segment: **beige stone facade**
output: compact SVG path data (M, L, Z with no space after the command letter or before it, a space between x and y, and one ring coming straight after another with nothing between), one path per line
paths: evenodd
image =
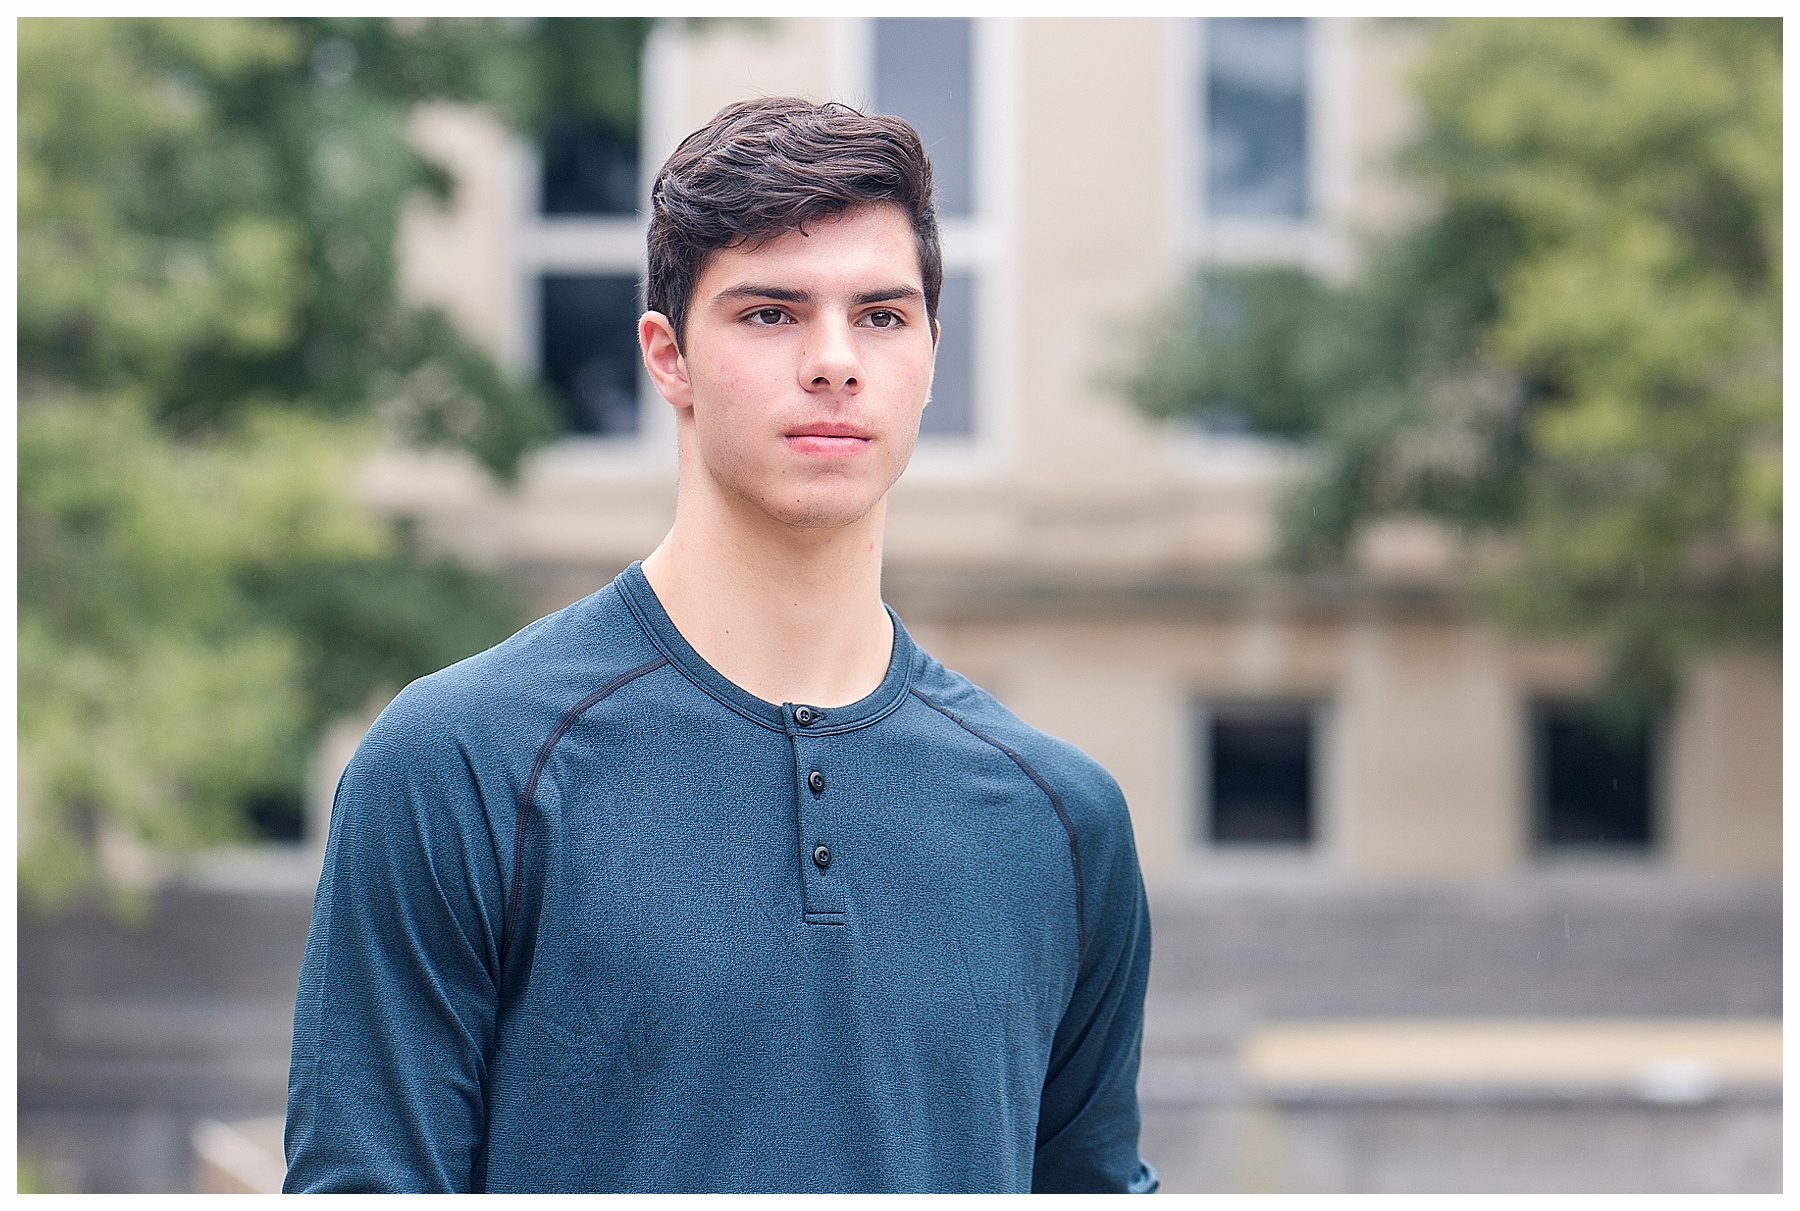
M1284 223L1207 221L1190 203L1198 23L1160 19L978 19L975 34L978 212L946 228L946 261L976 275L980 316L973 433L926 442L891 498L885 590L918 640L1036 725L1077 743L1115 773L1130 803L1150 879L1278 878L1461 882L1509 878L1533 867L1531 699L1585 692L1596 669L1580 645L1518 641L1480 622L1445 577L1447 544L1431 527L1395 523L1364 537L1354 579L1287 583L1258 570L1273 538L1272 509L1294 457L1254 439L1199 434L1137 415L1115 387L1139 331L1198 260L1287 260L1335 275L1352 270L1357 236L1403 223L1422 203L1397 183L1387 159L1415 122L1403 78L1421 34L1406 24L1315 19L1309 30L1310 217ZM518 576L537 614L591 591L659 542L673 515L675 455L668 410L645 389L635 438L572 438L532 456L517 489L504 492L464 460L441 454L393 454L370 466L364 487L381 507L418 516L437 541ZM456 173L460 193L448 212L420 206L405 227L405 283L415 298L438 305L510 366L531 367L532 276L548 265L635 265L642 238L634 220L539 219L530 204L533 155L480 112L438 107L418 114L414 138ZM1780 875L1780 678L1773 657L1732 653L1703 662L1654 749L1654 844L1633 862L1674 875L1759 879ZM647 55L644 145L647 170L723 103L758 92L867 99L869 23L821 17L659 32ZM1217 703L1304 702L1313 710L1315 831L1310 845L1243 850L1197 839L1198 719Z

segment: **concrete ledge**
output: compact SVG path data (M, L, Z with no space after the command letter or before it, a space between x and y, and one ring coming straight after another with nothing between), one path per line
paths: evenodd
M1665 1104L1697 1104L1722 1096L1762 1098L1779 1094L1782 1075L1781 1022L1776 1018L1698 1019L1610 1019L1397 1020L1270 1024L1249 1032L1240 1042L1236 1058L1244 1081L1263 1095L1278 1100L1554 1099L1627 1098Z
M285 1176L283 1144L284 1117L276 1116L227 1123L207 1119L196 1123L190 1133L195 1193L280 1193Z
M1390 618L1460 621L1470 616L1467 595L1453 586L1398 582L1336 571L1294 577L1246 568L1216 569L1185 567L1113 568L1060 568L1036 565L984 563L961 568L892 561L883 570L883 596L903 612L950 622L1024 618L1051 620L1095 618L1168 619L1275 617L1293 621L1330 620L1369 614Z
M962 622L1025 619L1058 621L1099 619L1182 620L1270 616L1292 621L1333 620L1369 614L1389 618L1463 622L1472 616L1467 594L1453 585L1399 581L1346 572L1323 572L1294 577L1253 568L1057 566L983 561L960 566L890 558L882 570L883 597L905 616ZM578 562L511 558L501 567L521 584L534 609L558 608L605 585L626 565L617 561Z

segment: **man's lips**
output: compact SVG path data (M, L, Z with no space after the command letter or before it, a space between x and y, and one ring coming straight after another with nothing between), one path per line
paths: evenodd
M836 422L818 422L797 427L784 435L789 448L803 455L818 457L839 457L855 455L866 449L872 440L871 435L854 425Z

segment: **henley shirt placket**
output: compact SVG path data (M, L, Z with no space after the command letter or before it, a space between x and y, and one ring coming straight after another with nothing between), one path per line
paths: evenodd
M821 733L826 713L810 705L785 703L782 708L784 724L793 754L795 771L794 798L800 862L803 919L811 925L838 926L845 924L846 902L842 847L836 843L832 805L833 751L844 743L843 738Z

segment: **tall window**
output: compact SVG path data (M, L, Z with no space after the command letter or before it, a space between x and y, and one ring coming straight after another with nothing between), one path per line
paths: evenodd
M635 323L641 312L636 276L551 274L540 277L540 368L560 399L570 432L629 436L637 431L639 351Z
M1316 835L1315 708L1304 702L1202 703L1195 711L1197 783L1197 835L1215 846L1269 846L1303 848L1311 845Z
M1608 729L1587 709L1576 703L1540 701L1532 705L1532 736L1534 775L1534 842L1540 852L1579 851L1644 852L1653 844L1651 740L1648 728L1624 734Z
M874 103L878 110L905 118L918 132L931 159L941 216L967 218L975 209L973 81L974 77L973 20L966 18L879 18L874 23Z
M542 212L547 215L632 216L638 207L639 171L638 139L620 133L607 124L564 117L552 122L543 147L540 199Z
M975 274L946 271L942 285L938 317L941 328L930 399L920 421L921 436L965 437L973 433L977 330Z
M982 206L977 171L976 54L975 23L969 18L879 18L872 21L872 97L875 110L905 118L919 133L931 161L945 244L946 264L938 317L942 330L930 404L922 415L922 437L966 438L974 433L977 380L977 316L982 287L976 267L956 255L963 230L978 218Z
M1217 18L1206 21L1203 89L1205 152L1201 162L1203 196L1208 215L1223 218L1303 219L1310 214L1308 104L1308 27L1302 18Z
M534 347L540 373L558 399L567 431L579 435L629 438L639 433L639 358L635 329L640 309L641 229L639 139L599 122L564 117L551 122L544 142L538 180L538 218L528 238L535 281L536 330Z

